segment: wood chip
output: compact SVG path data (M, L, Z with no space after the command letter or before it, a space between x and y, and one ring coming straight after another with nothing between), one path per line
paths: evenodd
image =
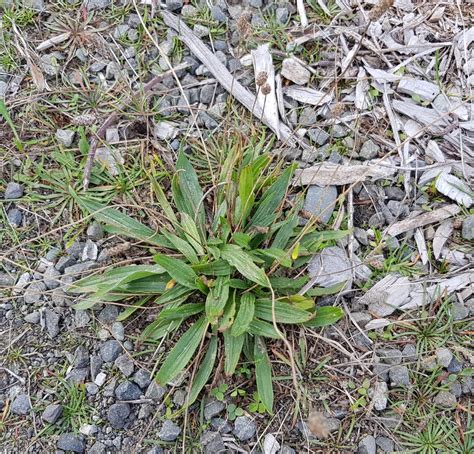
M421 228L417 228L414 236L415 242L417 246L422 264L426 265L428 262L428 252L427 248L423 231Z
M287 96L297 101L305 104L309 104L317 106L322 104L331 102L333 98L332 94L330 94L310 88L297 86L298 85L293 85L284 88L283 93Z
M352 165L343 165L326 162L304 169L297 169L295 173L294 185L298 186L313 185L325 186L336 185L342 185L365 181L367 179L376 180L390 177L394 175L395 169L388 165L379 164L380 160L367 161L367 165L358 164Z
M432 246L433 254L436 259L440 259L442 249L451 235L453 231L453 223L451 219L449 219L442 222L436 231L433 240Z
M412 218L408 218L393 224L385 230L384 234L392 236L396 236L414 229L445 220L459 213L461 210L459 206L454 204L451 204L426 213L421 214Z

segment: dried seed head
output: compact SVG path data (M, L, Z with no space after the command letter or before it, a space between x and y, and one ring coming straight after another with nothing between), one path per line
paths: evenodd
M331 114L332 118L336 118L340 117L344 110L344 104L340 102L339 102L335 104L331 111Z
M95 115L93 114L84 114L73 117L72 122L74 125L83 126L94 125L97 119Z
M379 19L387 10L393 6L394 2L394 0L380 0L378 4L372 9L369 15L370 20L375 21Z
M308 418L308 426L310 430L316 437L321 438L327 438L330 432L329 430L327 418L321 413L317 412L311 412Z
M252 28L250 22L250 15L248 12L244 13L238 18L236 26L237 28L237 32L244 38L249 36L252 30Z
M266 96L271 92L271 88L269 84L267 83L265 83L261 89L261 93L265 96Z
M268 77L268 75L266 71L262 71L258 73L256 79L256 85L259 87L263 86L267 81Z

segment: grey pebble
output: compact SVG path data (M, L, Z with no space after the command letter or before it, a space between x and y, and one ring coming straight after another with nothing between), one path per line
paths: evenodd
M469 311L466 306L461 303L457 302L452 305L451 311L454 319L456 321L462 320L468 317L469 315Z
M53 424L58 420L62 413L63 409L62 405L56 404L49 404L45 409L42 414L41 418L48 423Z
M464 220L462 226L462 231L461 233L463 238L467 240L474 240L474 215L468 215Z
M55 134L55 136L59 143L66 147L70 147L72 144L74 140L75 135L75 131L62 129L58 129Z
M57 445L58 448L65 451L71 451L79 454L85 452L85 444L82 436L75 435L74 433L67 433L60 435Z
M130 405L126 403L117 403L110 406L107 413L107 418L111 426L115 429L121 429L126 425L126 420L130 414Z
M151 377L150 373L146 370L142 369L140 369L132 376L132 381L136 383L141 389L145 388L149 386L151 382Z
M212 418L210 422L213 429L220 432L221 433L226 434L231 432L232 431L232 427L230 423L226 420L223 418Z
M380 358L383 363L394 365L397 365L401 363L402 355L401 351L400 350L388 348L382 348L377 350L377 354Z
M166 388L162 387L159 385L154 381L152 381L148 387L145 393L145 397L156 401L161 401L166 392Z
M119 312L118 307L112 304L106 304L104 308L105 309L102 309L98 316L98 320L104 324L111 324L116 321L116 319L118 316Z
M86 241L82 254L82 261L84 262L89 261L93 261L97 260L98 254L98 248L96 244L90 238Z
M161 440L170 442L176 440L181 433L181 428L171 420L165 420L159 432L158 431L158 436Z
M311 185L308 189L304 203L303 209L308 212L317 217L318 220L323 223L327 223L331 217L335 206L338 194L335 186L330 186L322 187L314 185Z
M453 355L449 349L444 347L442 348L437 348L436 353L437 363L441 366L445 368L447 368L451 362L453 358Z
M87 382L89 383L86 383L85 387L88 395L94 396L95 395L99 392L99 386L96 384L91 382Z
M118 400L128 401L131 400L135 400L139 399L142 393L139 387L134 383L126 381L119 384L115 390L115 395Z
M10 200L13 199L18 199L22 197L24 193L24 188L21 184L14 182L9 182L6 187L4 195L4 199Z
M85 310L76 310L74 314L75 325L77 328L81 328L86 327L89 323L91 319L87 311Z
M31 408L30 399L28 395L24 394L20 394L16 396L11 405L11 411L15 414L20 415L24 415L28 414Z
M100 371L103 364L103 360L102 360L101 356L96 355L92 355L90 358L90 375L92 380L96 380L95 379L97 375Z
M88 368L74 368L67 374L66 379L70 382L76 384L82 384L86 381L88 376L89 370Z
M398 365L390 368L389 372L389 376L391 381L391 386L409 386L410 382L409 371L407 367L402 365Z
M23 215L21 210L17 208L12 208L8 210L7 214L7 218L10 225L17 228L21 226L23 218Z
M78 368L81 368L88 367L90 362L89 352L88 351L84 346L80 345L76 349L74 353L73 361L73 365Z
M119 342L115 340L108 340L102 344L100 348L100 352L102 359L106 362L113 362L122 352L122 348Z
M275 15L277 22L279 22L281 24L286 24L289 18L289 13L288 8L285 7L281 7L276 9Z
M53 289L57 288L60 284L61 282L59 278L60 278L61 274L54 266L49 266L46 270L44 274L44 284L46 285L47 289Z
M377 157L380 150L380 147L371 140L369 139L368 141L364 142L359 153L360 158L361 158L365 160L369 160L374 158Z
M24 318L24 320L28 323L35 324L39 323L40 319L40 314L38 311L34 311L34 312L27 314Z
M456 357L453 357L450 363L447 368L447 371L451 373L458 373L462 371L462 363L457 360Z
M111 331L112 335L115 339L119 341L123 341L125 339L124 328L123 324L120 322L114 322L111 327Z
M90 10L97 9L104 9L108 6L109 6L112 0L85 0L84 5L85 6Z
M211 8L211 12L212 18L218 22L225 22L227 21L227 17L220 7L218 6L214 6Z
M76 263L76 259L73 257L69 255L65 255L65 256L60 257L58 261L55 266L56 269L61 272L64 272L65 269L70 267L74 265Z
M164 452L162 448L158 446L155 446L150 449L151 450L146 451L146 454L164 454Z
M116 358L116 359L114 363L116 367L120 370L125 377L128 377L133 374L134 368L134 364L130 357L126 354L123 354Z
M224 403L224 402L217 400L212 400L205 405L204 410L204 415L205 419L209 421L211 419L216 416L223 411L226 407Z
M60 315L54 311L48 308L46 308L43 313L44 315L45 327L48 334L51 338L55 338L60 332L59 325L60 319Z
M441 407L449 409L453 408L456 406L457 402L456 396L450 392L446 391L440 391L436 396L433 401L435 404Z
M88 451L88 454L105 454L106 452L106 446L102 443L98 441L97 440Z
M234 429L233 434L241 441L245 441L251 439L255 435L256 431L256 425L255 421L246 416L240 416L236 418L234 425Z
M97 241L103 238L103 229L100 223L96 221L93 221L88 227L86 232L88 237L89 238L94 241Z
M46 287L44 283L39 281L33 281L28 287L25 292L23 297L26 304L34 304L40 302L45 291L46 291Z
M395 450L394 449L394 443L390 438L382 436L378 436L377 438L376 436L376 444L379 449L382 452L390 453Z
M376 454L376 443L375 438L371 435L367 435L359 442L358 449L358 454Z

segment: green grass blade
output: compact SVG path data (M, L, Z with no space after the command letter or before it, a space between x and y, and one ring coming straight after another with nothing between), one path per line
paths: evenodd
M257 389L259 395L262 403L263 403L269 413L273 413L273 394L272 371L270 360L267 351L264 340L260 337L256 337L254 347L254 356L256 377Z
M242 225L244 225L250 212L253 207L255 200L255 188L254 173L252 167L250 165L243 168L240 174L238 192L239 190L239 202L236 206L236 210L235 217L236 221Z
M241 355L243 345L245 338L245 334L236 337L231 335L231 334L228 330L223 332L224 342L224 349L225 353L224 364L224 371L227 376L233 375Z
M173 279L180 284L186 287L193 289L197 289L196 281L198 277L191 267L184 262L178 259L161 254L156 254L154 257L155 262L164 268L171 277Z
M208 323L205 317L201 317L184 333L172 349L158 372L155 379L163 386L180 374L192 358L200 344L203 337L208 327Z
M217 354L218 339L217 336L213 336L211 339L207 348L207 351L205 356L194 379L187 402L188 406L195 402L199 394L204 387L208 381L214 368L214 366Z
M12 131L15 138L15 145L20 152L22 152L24 148L23 143L20 138L17 132L16 128L12 119L11 118L5 103L4 100L0 99L0 115L5 121L8 125Z
M144 298L140 300L135 302L130 306L121 312L117 318L117 321L123 321L127 319L141 307L152 298L149 296Z
M194 248L196 250L197 254L201 256L205 254L201 241L197 226L192 217L185 213L181 213L181 223L185 238Z
M241 298L239 308L236 317L232 326L231 333L233 337L239 336L247 332L248 328L250 324L253 319L255 310L255 296L251 293L244 293Z
M205 307L203 303L190 303L181 306L177 308L171 308L169 307L162 310L156 319L165 322L169 322L175 320L185 319L197 314L201 313Z
M240 248L239 246L231 244L227 244L222 247L221 252L222 258L237 269L242 275L251 281L256 283L264 287L268 287L268 283L265 271L255 265L251 256Z

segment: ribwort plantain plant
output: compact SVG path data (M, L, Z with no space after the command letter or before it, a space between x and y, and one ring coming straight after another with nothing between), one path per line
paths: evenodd
M199 361L187 404L194 402L212 374L219 351L223 352L225 375L233 375L242 355L255 367L257 392L267 411L272 412L273 402L272 369L266 345L269 339L283 339L284 333L279 326L286 324L319 327L334 323L342 317L342 311L336 307L316 307L314 299L319 289L312 289L304 295L297 294L309 279L299 273L314 253L348 233L339 231L317 231L313 221L301 227L299 215L303 198L289 194L294 165L284 169L267 154L256 156L254 152L228 154L213 181L204 191L185 153L181 152L176 163L176 171L171 182L171 196L167 196L159 184L153 186L165 221L157 232L115 209L76 195L77 203L112 232L136 239L161 251L153 256L154 264L126 266L79 280L71 291L90 295L77 308L85 309L99 302L134 301L119 317L124 320L148 301L161 308L155 320L142 331L142 338L156 340L184 325L188 327L172 348L156 374L156 380L163 385L171 381L193 361ZM202 358L195 354L205 352Z

